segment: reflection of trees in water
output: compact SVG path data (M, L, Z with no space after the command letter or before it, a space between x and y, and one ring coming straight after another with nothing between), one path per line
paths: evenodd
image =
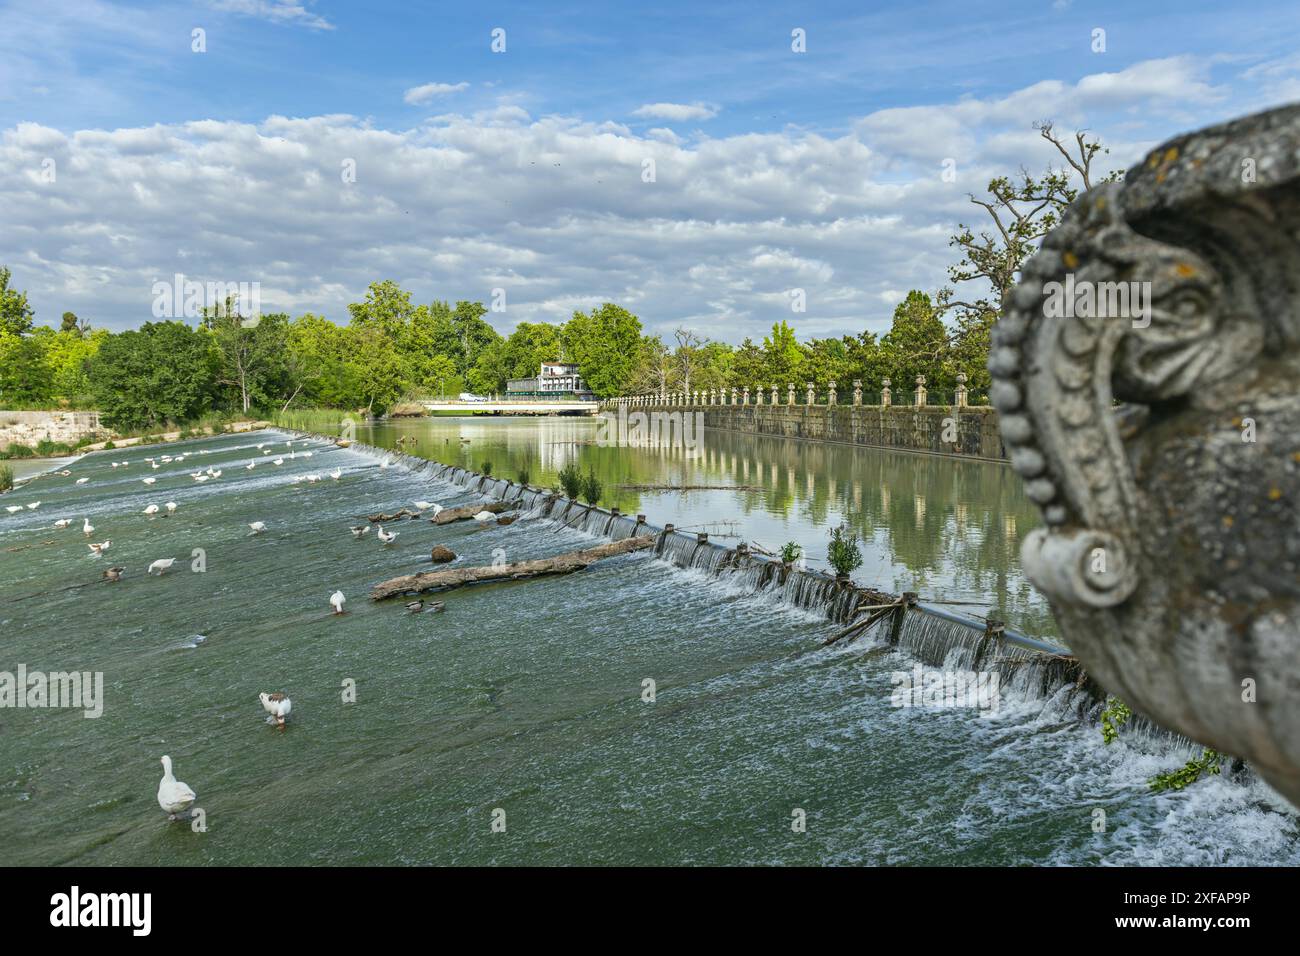
M477 470L483 460L492 460L494 475L514 479L521 467L528 467L533 485L558 485L557 472L571 460L584 471L592 467L608 492L605 501L633 514L642 508L642 494L619 485L734 484L762 489L737 492L734 503L720 505L718 518L739 517L758 512L826 529L842 520L893 567L894 580L867 582L886 588L914 590L931 599L990 600L996 613L1033 634L1056 633L1045 603L1019 571L1019 547L1024 535L1038 523L1037 511L1024 495L1020 481L1006 465L707 429L700 448L595 445L596 422L574 418L515 422L430 419L392 422L357 431L359 440L394 448L397 435L410 436L401 449L434 460Z
M851 529L883 552L905 573L895 579L929 598L989 599L997 613L1038 634L1055 633L1054 622L1042 599L1019 571L1019 549L1023 535L1039 523L1036 510L1025 496L1019 479L1006 465L727 432L709 432L707 461L720 464L719 472L739 484L767 483L760 499L766 511L787 516L795 513L820 527L828 527L844 516ZM757 504L758 492L744 496L747 510ZM894 582L871 582L886 586Z

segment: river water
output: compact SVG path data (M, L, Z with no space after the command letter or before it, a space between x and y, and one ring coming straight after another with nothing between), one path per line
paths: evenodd
M372 583L428 567L428 549L443 543L467 565L540 556L594 544L592 535L528 517L506 527L400 521L392 546L348 533L363 515L427 499L447 506L481 500L458 485L420 478L374 454L273 431L92 454L3 498L41 507L0 517L0 671L102 671L103 716L67 709L0 709L0 863L165 864L535 863L712 864L1300 864L1296 814L1250 774L1214 777L1179 793L1151 795L1144 780L1196 754L1135 733L1106 748L1094 726L1076 720L1060 701L1006 690L996 711L891 707L892 676L916 662L872 640L821 648L835 628L822 617L639 553L598 563L583 574L447 592L442 613L407 614L401 601L368 602ZM975 616L995 612L1027 633L1053 640L1050 614L1017 569L1018 542L1035 516L1004 466L709 432L695 449L607 447L592 420L434 419L357 428L358 441L407 451L511 478L522 467L542 486L571 458L603 479L609 503L658 523L708 527L714 541L801 542L811 559L825 558L826 528L844 519L864 537L864 563L854 578L892 591L911 590ZM168 822L154 799L164 752L199 796L208 832ZM256 694L278 689L294 699L286 730L267 726ZM188 459L151 470L144 457L183 453ZM176 502L174 517L145 517L146 505ZM684 492L636 488L685 484L731 487ZM152 560L177 559L164 577L144 574ZM334 617L326 600L339 588L349 613ZM92 557L85 541L113 541L105 558ZM118 584L98 580L110 564L127 568ZM210 467L222 476L199 484L190 474Z

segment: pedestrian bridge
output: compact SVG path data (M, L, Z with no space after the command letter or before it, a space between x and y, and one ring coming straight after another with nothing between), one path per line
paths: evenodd
M419 403L429 412L450 412L467 415L475 414L510 415L595 414L600 404L596 401L533 399L508 400L502 399L479 402L472 402L432 399L420 399Z

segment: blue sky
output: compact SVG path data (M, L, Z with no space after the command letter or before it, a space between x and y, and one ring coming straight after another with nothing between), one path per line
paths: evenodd
M681 324L732 343L789 317L803 336L886 329L893 303L911 287L932 290L945 282L947 238L959 220L978 222L967 200L993 175L1050 162L1030 124L1045 118L1100 134L1121 166L1171 134L1300 98L1300 16L1294 3L1260 3L1238 13L1213 3L1129 3L699 4L421 4L238 0L158 5L80 0L0 3L0 239L0 256L48 323L67 308L114 329L148 319L152 281L180 272L199 279L261 282L264 308L321 312L340 321L371 279L395 278L420 299L489 298L492 288L506 288L508 310L491 318L506 333L519 320L556 319L608 299L625 303L659 333ZM790 315L787 291L807 289L808 313ZM957 183L938 181L939 164L949 157L958 165ZM791 29L806 30L807 53L791 52ZM506 30L506 52L491 52L491 30ZM191 52L192 29L206 31L206 53ZM338 166L351 159L358 181L340 183ZM658 164L653 184L640 176L646 158ZM1105 52L1092 50L1095 28L1105 29ZM47 158L59 172L53 183L39 175Z

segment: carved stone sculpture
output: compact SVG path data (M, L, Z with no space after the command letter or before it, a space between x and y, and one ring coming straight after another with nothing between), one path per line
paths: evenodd
M1106 183L1081 196L1024 269L996 327L990 357L991 393L1011 461L1045 520L1023 543L1024 571L1049 599L1071 649L1106 689L1164 726L1246 761L1294 803L1300 803L1300 107L1289 106L1181 137L1158 147L1120 183Z

